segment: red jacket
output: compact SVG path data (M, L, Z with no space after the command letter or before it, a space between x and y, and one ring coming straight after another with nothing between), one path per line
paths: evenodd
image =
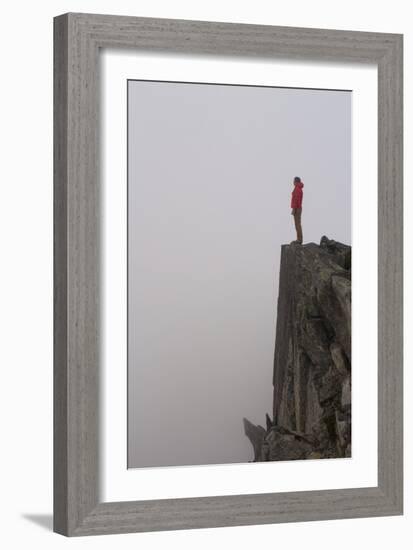
M303 191L302 189L304 186L303 182L297 182L299 183L295 183L295 185L294 189L292 193L291 206L291 208L302 208Z

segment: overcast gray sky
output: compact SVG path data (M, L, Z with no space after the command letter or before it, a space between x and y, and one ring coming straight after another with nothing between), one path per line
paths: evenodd
M265 426L265 412L272 412L272 379L280 246L296 238L290 208L293 176L300 176L304 182L303 221L304 242L319 242L322 234L351 245L351 92L137 81L128 82L128 322L128 467L137 467L246 462L253 459L252 447L243 432L242 417Z

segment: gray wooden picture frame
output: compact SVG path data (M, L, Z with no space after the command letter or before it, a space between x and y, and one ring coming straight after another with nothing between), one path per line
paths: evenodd
M403 514L402 366L402 35L346 31L82 14L65 14L54 19L54 531L69 536L259 524ZM364 488L123 502L101 502L99 492L100 460L99 453L100 273L99 104L99 50L104 47L219 55L342 61L377 64L378 72L378 487Z

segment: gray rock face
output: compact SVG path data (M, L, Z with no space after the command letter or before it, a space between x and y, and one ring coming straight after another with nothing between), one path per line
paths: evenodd
M273 379L274 392L273 403L273 420L266 418L266 431L262 426L256 427L244 419L245 432L254 446L254 461L326 458L351 456L351 247L323 237L319 245L311 243L305 245L293 244L282 246Z

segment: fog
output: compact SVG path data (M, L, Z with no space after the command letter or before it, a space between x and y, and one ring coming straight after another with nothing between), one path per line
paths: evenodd
M319 242L322 234L351 245L351 92L137 81L128 82L128 467L188 465L245 462L253 460L253 448L243 432L242 417L265 426L265 412L272 412L272 378L280 253L281 245L296 239L290 205L293 176L301 176L304 186L302 222L305 242Z

